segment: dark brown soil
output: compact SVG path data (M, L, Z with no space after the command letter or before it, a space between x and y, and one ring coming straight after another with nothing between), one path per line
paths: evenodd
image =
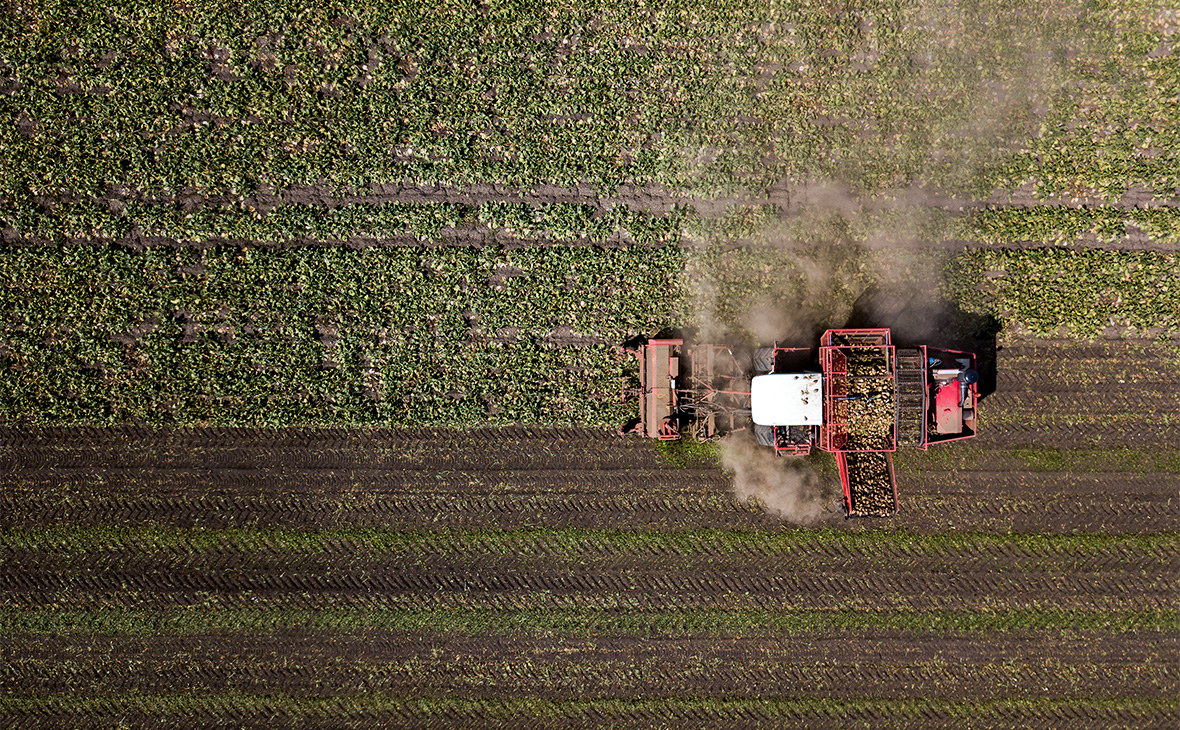
M440 727L931 727L1175 727L1180 719L1180 632L1123 618L1172 612L1180 595L1179 476L1166 460L1125 468L1110 454L1167 454L1180 440L1169 349L1149 342L1010 343L1000 350L996 393L980 404L982 434L973 441L897 457L901 512L889 521L827 521L829 529L895 532L885 541L816 540L790 552L751 539L734 548L719 531L715 542L685 551L661 542L565 542L555 535L501 551L447 529L597 528L617 534L729 529L770 536L793 527L733 497L724 472L671 466L646 442L595 430L534 428L408 431L57 429L33 433L0 429L0 608L0 618L43 613L183 615L199 606L323 615L333 612L454 612L505 619L530 606L600 607L605 615L815 611L836 616L880 613L1115 616L1118 626L1058 629L1021 626L977 631L894 630L832 623L798 631L693 631L653 635L619 632L291 629L106 635L83 632L13 633L0 637L6 725L17 727ZM279 528L300 530L370 527L440 534L439 551L381 548L343 532L313 551L265 543L223 550L178 543L147 549L133 537L109 539L101 549L23 548L14 531L83 527ZM194 711L142 704L138 697L215 698ZM1075 537L1043 550L1006 533L1069 533ZM1108 455L1061 470L1051 459L1075 447ZM896 537L897 529L933 537L940 547L918 549Z

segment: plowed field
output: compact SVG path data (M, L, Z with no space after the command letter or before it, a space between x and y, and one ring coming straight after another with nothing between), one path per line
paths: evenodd
M999 349L996 393L982 403L983 434L973 442L898 455L902 512L891 521L829 521L800 530L732 497L727 476L716 469L672 467L645 442L584 429L366 431L65 429L3 433L0 594L2 713L14 726L331 727L663 726L674 727L1172 727L1180 721L1178 479L1176 401L1156 398L1170 382L1166 347L1120 340L1093 346L1032 340Z

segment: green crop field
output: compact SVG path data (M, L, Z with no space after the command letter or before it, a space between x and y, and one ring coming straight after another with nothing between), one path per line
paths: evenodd
M0 715L13 727L829 727L1172 728L1180 725L1180 461L1180 11L1173 0L866 0L675 0L663 4L518 0L216 2L40 0L0 8ZM975 440L896 456L901 512L887 520L840 520L835 464L823 455L778 462L719 445L620 438L615 430L637 414L638 362L623 345L669 331L738 345L811 344L824 328L870 323L931 344L975 342L990 373ZM774 489L809 495L807 509L784 508Z

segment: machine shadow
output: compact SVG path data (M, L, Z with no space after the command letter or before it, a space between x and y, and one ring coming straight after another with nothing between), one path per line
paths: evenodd
M931 301L928 292L916 292L906 295L900 295L894 292L886 293L874 288L865 291L854 303L853 310L845 326L849 328L867 328L886 327L891 329L893 342L897 345L927 345L976 353L976 368L979 375L979 398L984 398L995 392L997 380L997 338L1002 324L992 315L967 312L953 302L946 300Z

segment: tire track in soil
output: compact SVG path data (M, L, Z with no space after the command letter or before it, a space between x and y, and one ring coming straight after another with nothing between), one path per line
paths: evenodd
M154 606L194 605L202 593L289 595L282 603L301 607L323 605L324 596L428 596L432 602L449 595L465 606L483 605L487 599L515 593L622 596L651 607L791 608L841 608L852 595L888 596L889 606L911 610L972 608L978 599L1005 599L1015 607L1038 605L1072 609L1133 610L1166 608L1180 591L1180 544L1163 544L1153 550L1092 551L1080 546L1060 554L1039 555L1004 544L941 549L928 554L882 549L843 550L823 545L803 546L789 554L728 554L707 550L669 555L663 551L581 550L557 560L543 538L514 552L491 554L477 545L466 548L457 535L457 547L439 555L374 553L349 542L326 546L322 552L232 548L215 552L141 547L83 552L0 548L0 578L4 603L34 607L47 595L71 596L70 603L84 597L97 602L131 593L150 595ZM566 541L558 534L558 551Z
M1066 610L1159 610L1171 607L1178 592L1175 574L1077 573L1058 571L1020 575L995 570L922 573L880 571L865 567L840 569L839 573L803 573L785 564L788 575L756 569L739 574L700 569L682 572L589 569L585 572L499 569L495 571L461 567L432 570L387 568L379 563L356 570L325 565L304 568L262 561L255 571L217 572L201 567L165 569L132 564L125 569L89 568L82 574L7 565L0 574L6 589L1 600L9 606L35 607L43 604L45 596L62 596L55 604L87 600L95 604L122 603L128 594L144 595L148 605L162 608L198 605L203 595L254 595L262 601L278 600L287 608L315 608L379 596L399 607L450 605L465 609L500 608L506 596L540 595L596 605L609 597L643 609L841 609L864 602L901 610L941 610L1022 609L1034 606Z
M908 730L915 727L958 729L967 725L1003 730L1058 730L1063 727L1102 730L1147 730L1174 728L1180 720L1180 711L1169 708L1160 710L1131 703L1129 707L1106 707L1087 699L1054 703L1048 707L983 707L969 712L962 705L953 713L939 708L913 710L908 702L893 710L885 700L868 709L839 706L799 711L763 709L762 703L744 706L697 709L669 701L654 701L656 707L626 708L627 702L616 701L601 709L592 703L577 702L568 707L559 706L542 715L505 710L503 701L471 702L456 708L445 706L422 709L419 702L412 700L378 710L352 711L347 707L320 707L322 714L291 713L278 704L260 711L256 706L229 698L217 702L217 710L186 711L185 715L156 716L123 707L113 699L104 708L76 716L54 710L11 713L15 728L107 728L130 722L132 726L168 730L193 728L238 729L245 727L276 728L420 728L424 727L493 728L513 727L576 728L596 727L631 728L673 727L710 729L723 726L744 729L785 728L845 730L849 727L898 728Z
M430 675L432 690L452 696L537 697L555 700L609 698L622 689L636 696L757 698L759 687L778 686L777 697L804 699L817 694L840 699L871 697L905 699L918 687L926 687L927 698L953 701L968 696L982 701L1012 697L1012 687L1022 687L1024 696L1052 698L1079 694L1100 695L1114 682L1130 696L1167 699L1176 688L1178 636L1151 634L1112 637L1100 635L1052 640L1033 634L984 642L967 638L941 638L871 632L849 636L855 643L830 637L799 637L795 641L726 639L646 640L635 638L503 641L405 635L367 634L347 637L296 632L276 638L214 635L157 639L89 637L52 640L0 670L0 682L11 692L76 692L86 697L131 692L231 692L309 696L318 684L343 697L372 693L413 694L422 671ZM1053 666L1038 658L1050 647L1063 658ZM641 668L621 680L620 671L628 667ZM857 687L846 683L850 673L861 678ZM63 672L62 662L73 662L75 669Z
M1180 519L1177 475L1074 474L1066 472L962 472L924 473L922 480L906 479L904 473L899 474L899 496L901 511L895 519L896 525L916 530L936 532L953 529L970 529L995 532L1048 533L1090 532L1147 534L1174 531Z
M996 354L996 392L981 401L979 409L982 422L978 445L1046 445L1068 448L1097 444L1103 446L1180 447L1180 400L1172 396L1179 382L1180 346L1136 339L1081 342L1070 340L1018 339L1003 345Z
M113 201L131 200L180 206L186 208L228 205L235 209L246 205L265 213L280 205L300 204L327 209L359 204L433 204L444 203L477 206L488 203L520 203L535 207L559 204L578 204L603 212L617 206L668 217L678 207L690 208L707 219L722 216L734 206L774 205L789 215L797 215L816 205L813 187L784 180L761 194L709 197L677 193L657 184L643 185L622 184L610 195L587 185L565 186L543 183L530 190L512 189L491 182L459 187L436 184L420 184L409 181L377 184L367 190L338 196L321 186L298 185L281 191L262 189L241 200L234 196L146 195L138 190L94 199L101 208ZM357 248L436 245L481 247L502 245L559 246L631 246L630 238L614 234L606 240L557 241L544 238L518 239L477 224L445 229L428 242L410 235L381 238L357 236L334 239L297 238L286 242L215 237L201 242L133 233L119 239L69 238L68 245L116 245L134 249L156 246L204 248L212 244L261 248L331 247ZM993 191L986 199L971 199L928 193L923 206L929 210L950 212L984 209L1074 208L1096 206L1127 210L1153 206L1176 207L1180 202L1175 198L1132 193L1119 200L1054 197L1041 199L1027 189ZM1157 240L1142 231L1133 231L1109 241L1089 232L1068 241L1071 248L1163 252L1180 250L1180 244ZM1019 249L1045 248L1045 241L1007 241L994 243L975 240L948 240L923 243L954 251L969 248ZM886 198L857 199L846 190L845 215L856 215L897 208L897 200ZM15 247L57 245L49 241L22 235L11 227L0 230L0 243ZM832 193L826 184L817 190L821 201Z
M578 527L608 529L686 529L709 528L783 529L790 527L756 506L740 503L730 494L728 478L721 471L676 469L626 470L612 469L597 471L504 470L482 474L415 470L302 471L213 469L137 470L16 470L1 477L0 528L32 528L69 525L152 525L189 528L272 527L319 529L342 527L380 527L393 529ZM995 472L924 468L918 478L899 475L902 512L888 523L863 523L923 530L965 529L1065 532L1077 530L1141 533L1173 531L1180 516L1176 474L1071 473L1034 470ZM835 518L829 525L852 529L863 524Z

